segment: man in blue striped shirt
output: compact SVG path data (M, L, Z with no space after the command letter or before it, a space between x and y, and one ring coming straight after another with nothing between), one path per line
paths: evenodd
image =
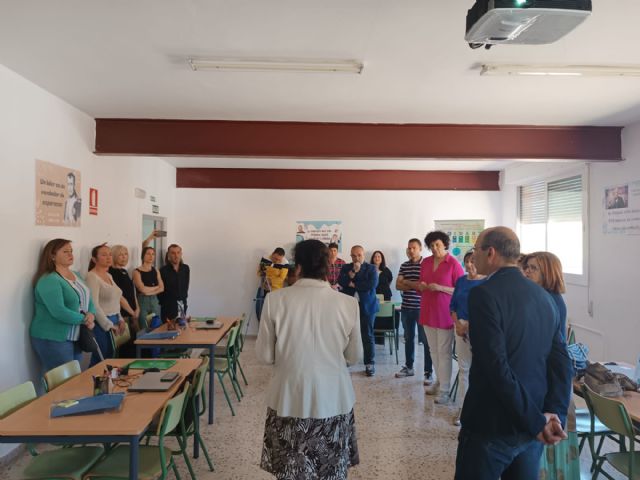
M422 260L422 243L418 238L413 238L408 241L407 254L409 260L401 264L396 283L396 289L402 292L402 301L401 310L403 326L405 330L405 364L395 376L401 378L414 375L415 345L415 333L417 328L419 341L423 344L424 352L424 384L429 385L433 384L432 371L432 362L426 336L423 328L418 323L420 311L421 294L416 289L420 276L420 267Z

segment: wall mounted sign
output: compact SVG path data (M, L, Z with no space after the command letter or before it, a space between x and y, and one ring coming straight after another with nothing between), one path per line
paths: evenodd
M455 257L463 266L463 259L465 254L472 249L479 234L484 228L485 220L435 220L434 225L435 229L445 232L450 238L449 253Z
M81 176L80 171L36 159L36 216L36 225L59 226L72 226L79 227L81 223Z
M338 250L340 253L342 244L341 242L342 234L341 221L296 221L296 243L305 240L314 239L319 240L328 245L330 243L338 243Z
M640 235L640 180L607 187L603 191L603 234Z

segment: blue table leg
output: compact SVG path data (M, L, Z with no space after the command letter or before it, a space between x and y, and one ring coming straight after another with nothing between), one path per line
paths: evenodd
M215 345L209 345L209 357L210 361L209 370L209 424L214 424L214 382L215 376L214 365Z
M139 447L139 440L138 436L133 436L130 440L129 478L131 480L137 480L138 478Z

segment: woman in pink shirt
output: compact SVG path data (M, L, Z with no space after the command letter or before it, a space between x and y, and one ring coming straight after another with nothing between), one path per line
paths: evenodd
M439 404L446 404L450 402L449 392L451 384L452 364L452 348L454 336L454 325L450 315L450 301L457 279L465 274L459 262L447 252L450 242L449 236L441 231L431 231L425 238L425 244L431 252L433 256L426 257L421 264L420 279L417 289L421 292L421 303L419 324L423 327L426 334L437 377L437 381L433 383L425 381L425 392L430 395L437 395L434 401Z

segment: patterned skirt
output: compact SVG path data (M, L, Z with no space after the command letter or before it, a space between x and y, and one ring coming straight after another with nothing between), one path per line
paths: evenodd
M268 407L265 428L261 462L261 468L272 474L279 480L345 480L347 476L347 468L359 464L359 458L353 409L347 414L321 419L286 417L279 417L275 411Z

